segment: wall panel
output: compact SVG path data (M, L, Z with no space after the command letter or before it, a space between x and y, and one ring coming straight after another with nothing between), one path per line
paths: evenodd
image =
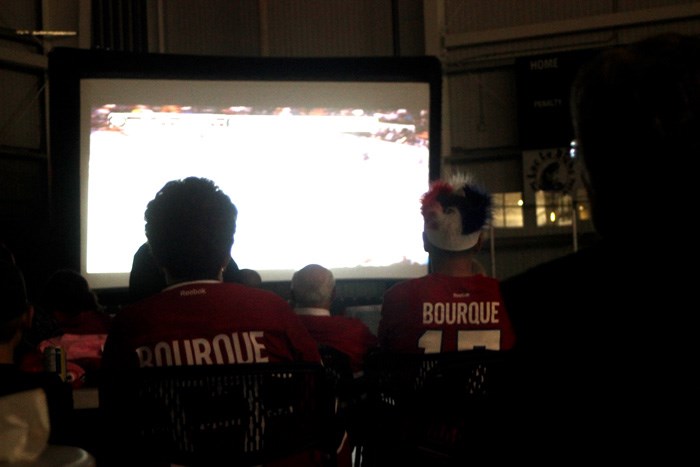
M259 56L261 51L260 5L266 3L255 0L208 0L204 3L200 0L169 0L158 3L163 9L159 13L162 23L161 27L162 47L164 52L169 53L204 55L254 56Z
M452 154L460 154L468 150L518 145L517 119L513 112L516 102L514 75L507 69L487 69L489 70L450 74L448 78L448 86L451 114L449 130L451 137Z
M277 0L268 2L270 55L277 56L390 56L393 52L392 8L390 0Z
M0 88L13 91L0 93L0 135L0 147L13 147L45 152L46 148L45 131L45 123L43 117L44 103L43 99L44 79L43 72L35 72L9 68L0 68Z

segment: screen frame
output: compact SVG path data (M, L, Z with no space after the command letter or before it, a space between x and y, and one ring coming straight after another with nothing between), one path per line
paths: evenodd
M134 79L303 81L372 82L428 82L430 89L430 109L429 180L439 178L441 164L442 67L438 58L431 56L391 57L233 57L152 53L140 53L58 47L51 50L48 55L49 99L49 213L50 264L53 269L69 268L81 271L82 264L81 227L81 183L80 80L97 78Z

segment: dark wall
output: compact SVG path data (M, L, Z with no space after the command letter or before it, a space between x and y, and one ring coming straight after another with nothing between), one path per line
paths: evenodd
M48 225L47 168L45 158L24 154L16 154L0 153L0 240L10 248L14 254L16 261L25 273L29 294L33 296L38 287L42 284L49 267L46 260L50 252L45 249L48 244Z

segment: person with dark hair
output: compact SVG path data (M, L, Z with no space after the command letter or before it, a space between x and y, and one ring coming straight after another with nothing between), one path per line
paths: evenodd
M489 356L505 357L513 346L516 338L500 293L498 280L483 274L483 268L474 260L482 245L484 232L491 219L492 197L466 174L457 173L448 178L433 181L419 200L423 222L423 244L429 258L428 273L424 276L399 282L387 289L383 295L378 328L379 349L366 360L365 368L369 384L368 399L371 403L361 424L366 441L362 450L363 462L373 466L394 465L414 466L431 465L465 465L472 461L481 464L487 451L491 463L498 464L499 453L491 444L502 435L498 429L505 419L495 410L500 407L494 401L499 383L491 380L490 371L495 368L482 359L477 371L470 362ZM467 461L457 454L464 442L469 455Z
M87 334L106 333L111 323L111 318L103 309L96 294L90 287L85 277L77 271L70 269L60 269L52 273L41 291L36 305L49 313L56 323L56 334Z
M624 455L625 462L647 459L654 449L660 449L667 464L678 450L667 441L685 436L676 430L675 417L695 401L684 397L689 391L691 345L697 340L696 331L681 316L695 300L673 271L652 271L650 254L666 241L675 247L692 248L682 229L667 228L694 212L679 190L692 186L682 161L689 161L700 154L700 38L678 34L665 34L604 50L580 68L572 87L571 104L576 158L581 160L597 241L573 253L532 268L502 281L502 292L518 338L515 351L519 358L519 380L512 392L520 401L522 430L568 452L586 453L596 458ZM591 427L591 437L583 435L582 427ZM537 431L531 431L533 418L539 420Z
M144 242L135 253L133 258L131 271L129 276L128 293L129 301L134 302L157 293L164 289L167 285L162 269L158 266L151 252L148 242ZM231 257L223 272L223 278L224 282L241 282L240 278L239 267Z
M481 247L483 230L491 218L491 196L458 173L451 181L438 180L432 183L430 189L421 199L421 210L424 220L423 242L425 250L429 253L430 273L426 276L397 283L386 291L383 298L378 333L380 347L396 352L425 353L451 352L483 348L494 350L505 350L512 347L515 339L507 311L502 302L498 281L482 274L474 257Z
M285 299L273 292L239 283L223 281L223 272L230 261L238 210L229 197L211 179L190 177L166 183L148 204L145 213L145 232L149 246L157 265L163 270L167 287L158 293L127 305L115 316L104 347L102 372L149 367L270 363L301 361L322 363L317 345ZM280 460L279 465L315 465L324 456L312 448Z
M2 260L0 264L0 396L18 393L27 390L40 388L44 391L48 408L50 429L49 443L68 444L74 443L72 415L73 405L72 390L70 385L63 382L56 372L24 372L18 365L15 358L15 349L21 339L23 334L31 325L34 310L28 299L23 274L15 264Z
M158 265L163 269L168 286L161 292L124 307L115 317L105 345L102 364L104 369L131 367L279 362L300 360L321 362L316 343L285 300L273 292L236 283L223 282L223 273L229 261L236 228L237 209L230 199L213 181L203 178L190 177L168 182L147 205L145 230L148 243Z
M262 287L263 281L261 274L257 271L253 269L246 268L242 268L237 270L231 277L231 282L235 282L249 286L255 288Z
M59 347L65 352L67 380L77 389L85 385L94 385L94 378L101 365L102 348L111 324L111 316L105 312L96 295L89 285L85 277L77 271L70 269L59 269L50 276L42 289L36 304L35 322L27 345L32 345L31 350L22 357L21 364L22 368L28 371L39 371L43 369L42 359L44 351L50 347Z

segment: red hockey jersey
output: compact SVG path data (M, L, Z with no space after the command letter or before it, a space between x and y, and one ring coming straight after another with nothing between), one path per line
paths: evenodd
M126 307L116 315L105 345L102 368L120 368L156 366L275 362L302 360L307 361L320 361L317 344L286 301L275 293L238 284L213 281L193 281L172 286L157 294Z
M460 278L435 273L398 283L386 291L383 298L378 334L380 346L393 351L413 353L431 353L461 351L480 347L493 350L507 350L513 346L515 338L509 317L503 304L497 279L481 275Z

